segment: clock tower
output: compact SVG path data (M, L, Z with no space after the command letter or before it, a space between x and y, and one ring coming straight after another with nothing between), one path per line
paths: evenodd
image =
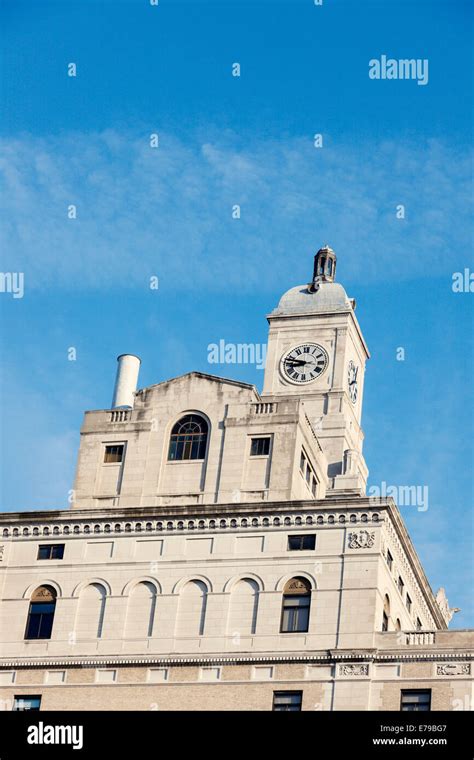
M281 400L285 397L299 397L328 462L328 476L333 491L364 494L368 472L362 453L363 437L361 421L365 365L369 352L355 314L355 300L348 297L342 285L335 281L337 259L333 250L326 245L315 254L312 280L307 284L291 288L282 296L278 305L268 316L269 326L268 346L263 393L265 400Z

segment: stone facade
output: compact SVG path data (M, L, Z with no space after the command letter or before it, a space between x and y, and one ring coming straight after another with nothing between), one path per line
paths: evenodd
M355 304L331 278L321 279L319 262L336 261L329 248L317 252L314 283L287 291L271 316L268 356L263 395L250 385L195 372L132 393L134 407L87 412L82 429L72 509L4 514L0 519L0 702L6 710L23 697L41 696L41 709L215 710L272 710L275 692L300 693L302 710L400 710L402 691L429 693L431 709L472 709L472 631L447 631L452 613L443 592L434 597L393 499L365 497L367 470L362 453L361 415L364 366L369 354L354 314ZM195 432L188 439L178 431L184 418ZM52 630L35 616L47 608ZM186 458L194 444L200 456Z

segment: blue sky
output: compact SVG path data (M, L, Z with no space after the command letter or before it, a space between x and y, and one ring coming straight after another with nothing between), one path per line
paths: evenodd
M472 370L472 294L452 292L452 273L473 267L469 201L472 191L470 146L472 81L469 42L472 20L469 2L444 1L314 2L166 2L152 8L147 1L30 2L2 0L1 173L3 212L1 230L2 271L25 272L25 295L21 300L1 292L3 366L1 388L3 409L1 508L7 510L64 507L73 478L82 411L110 405L117 354L130 351L142 356L141 387L195 369L262 384L262 372L250 366L208 365L206 348L210 342L266 342L266 316L286 289L311 278L313 253L327 241L338 253L338 278L358 304L357 313L372 354L367 371L364 405L365 454L372 484L428 485L429 510L401 509L434 591L444 584L451 604L463 608L452 623L457 627L472 626ZM369 80L368 61L381 56L429 59L429 82ZM159 149L150 149L149 134L159 133ZM149 290L149 277L159 276L159 291ZM313 147L314 133L323 134L323 149ZM69 62L77 63L77 77L66 76ZM77 219L66 218L69 204L77 205ZM230 75L234 62L241 63L241 78ZM241 205L241 219L232 219L232 205ZM396 219L396 205L405 205L405 219ZM396 361L396 348L405 347L405 362ZM70 346L77 350L77 361L67 361Z

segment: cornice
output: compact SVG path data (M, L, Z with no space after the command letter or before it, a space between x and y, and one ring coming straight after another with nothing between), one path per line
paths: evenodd
M177 532L197 534L213 532L265 530L275 529L280 530L290 527L350 527L356 524L364 525L368 524L375 525L383 521L386 505L369 506L369 499L350 499L286 502L267 502L259 504L239 504L187 506L170 508L156 507L58 510L53 512L30 512L2 515L0 521L0 540L25 539L37 536L115 534L163 535Z
M174 665L231 665L265 663L275 663L338 664L344 662L369 662L374 663L428 661L458 661L471 662L474 658L472 651L452 652L437 652L421 651L405 653L399 651L385 652L370 649L356 651L348 650L334 651L305 654L272 654L228 656L218 654L198 657L194 656L175 656L135 657L105 656L101 658L83 657L64 659L59 658L15 659L15 658L0 660L0 669L17 669L55 667L98 667L106 665L127 666Z

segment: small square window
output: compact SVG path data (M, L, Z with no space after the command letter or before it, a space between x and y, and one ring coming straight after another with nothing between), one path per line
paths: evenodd
M261 437L257 438L251 438L251 447L250 456L268 456L270 449L270 437Z
M42 560L63 559L65 544L55 544L49 545L43 544L45 545L39 545L37 559Z
M13 711L39 711L41 702L41 695L15 695L14 698Z
M273 711L301 711L302 707L302 691L289 691L287 692L274 692L273 699Z
M104 459L104 463L121 463L123 459L124 445L105 445Z
M316 534L304 534L302 535L294 535L288 536L288 551L309 550L314 550L315 546Z
M431 689L426 690L401 690L401 711L430 711L431 707Z

